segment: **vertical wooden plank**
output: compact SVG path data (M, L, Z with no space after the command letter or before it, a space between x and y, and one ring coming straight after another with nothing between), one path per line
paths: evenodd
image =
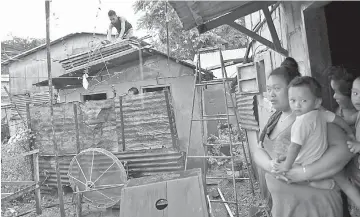
M75 126L76 142L76 148L77 152L76 152L77 154L81 152L81 147L79 135L80 135L79 130L78 114L77 109L77 103L74 103L73 106L74 116Z
M36 154L32 155L31 163L32 171L33 178L37 186L35 187L40 187L38 186L39 182L39 155L37 152ZM36 188L35 191L36 210L37 214L41 214L42 213L41 208L41 199L40 188ZM27 123L27 127L30 131L31 133L31 122L30 107L29 103L26 103L26 107ZM36 147L34 147L33 139L34 138L30 137L28 143L29 141L29 146L30 150L32 150Z
M26 111L27 125L27 129L31 131L31 120L30 111L30 107L29 103L26 103ZM29 145L29 151L34 149L33 144L34 146L33 140L34 139L30 137L28 141ZM31 166L32 176L34 176L35 175L34 170L34 162L32 158L31 160Z
M77 105L77 103L74 103L73 105L74 117L75 125L76 143L76 152L78 155L81 151L81 146L79 136L78 118ZM83 194L79 193L77 194L76 195L76 213L77 217L81 217L82 211L82 205L81 203L82 199L82 195Z
M61 217L65 217L64 201L63 196L63 191L61 181L59 163L58 154L59 156L58 146L55 139L54 119L53 102L53 89L52 80L51 63L52 63L50 51L50 0L46 0L45 2L46 22L46 41L47 59L48 79L48 83L50 98L49 102L52 131L52 142L54 146L55 154L55 168L57 180L58 196L59 200L60 214Z
M39 172L39 153L37 153L33 155L34 169L34 180L36 184L35 194L36 208L36 212L39 216L42 212L41 207L41 196L39 183L40 179Z
M119 96L120 113L120 117L121 129L122 145L122 151L125 151L125 139L124 124L123 108L122 101L123 103L123 97L121 96Z
M177 145L177 143L174 130L174 124L176 123L173 123L173 118L170 105L169 97L169 93L167 89L165 89L164 94L165 94L165 98L167 109L167 113L168 115L170 128L172 140L172 145L174 148L178 148Z

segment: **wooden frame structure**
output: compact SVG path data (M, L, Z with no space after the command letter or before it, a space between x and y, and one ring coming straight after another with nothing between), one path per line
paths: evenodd
M13 200L23 195L24 194L29 192L35 190L36 211L37 215L42 213L41 208L41 201L40 186L41 184L39 180L39 151L40 150L37 149L30 151L19 155L15 157L13 157L2 159L4 161L9 161L20 158L32 155L33 156L34 174L34 180L32 181L1 181L1 186L6 185L10 185L14 186L19 185L31 185L19 191L12 193L1 193L1 200L2 202L9 201Z
M241 5L227 14L214 14L211 16L219 16L216 18L208 21L201 24L196 23L197 28L200 34L204 33L222 25L228 25L251 38L257 41L278 53L286 57L288 56L288 51L282 47L271 16L271 12L274 10L269 11L268 6L275 4L273 8L278 6L279 2L273 1L251 1ZM238 19L247 15L255 12L261 10L264 15L272 38L272 42L257 34L257 30L252 31L234 21ZM211 10L203 5L200 5L199 2L188 3L190 4L187 9L191 11L194 15L194 17L198 17L201 21L201 17L199 14L206 10ZM175 3L169 2L174 7L176 11L182 11L185 9ZM178 13L179 17L184 22L188 21L183 17L182 18L182 13ZM185 26L190 26L193 24L188 24ZM208 14L212 12L207 11Z

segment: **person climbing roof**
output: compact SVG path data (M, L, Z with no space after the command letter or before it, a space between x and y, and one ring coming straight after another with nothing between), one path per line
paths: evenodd
M118 35L117 33L116 39L128 39L133 36L133 29L131 23L124 18L125 17L118 16L114 10L110 10L109 9L108 16L110 20L109 29L108 28L107 39L109 41L111 41L112 37L112 31L113 27L115 27L117 31Z

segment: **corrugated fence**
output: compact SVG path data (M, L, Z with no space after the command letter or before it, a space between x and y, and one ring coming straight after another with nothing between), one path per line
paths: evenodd
M162 149L156 149L149 151L141 151L121 152L113 153L122 163L126 161L128 166L124 169L127 169L129 176L134 178L139 177L151 175L153 174L166 172L184 170L185 152L180 152L168 151L166 152ZM45 176L49 176L46 183L49 187L56 187L57 185L55 169L55 161L54 156L41 156L39 161L40 167L40 179L45 178ZM60 156L59 161L60 173L62 185L70 185L69 180L67 175L70 165L71 159L76 155L67 155L65 156ZM101 171L107 168L97 168L96 169Z

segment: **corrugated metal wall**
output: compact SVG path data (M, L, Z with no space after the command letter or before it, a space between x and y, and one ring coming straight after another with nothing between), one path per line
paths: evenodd
M148 93L135 96L131 96L123 97L122 103L124 131L124 135L122 135L122 130L120 110L119 97L113 99L93 101L89 101L77 104L77 109L79 142L81 149L92 148L96 147L105 149L112 152L123 151L122 137L125 136L125 150L137 150L163 148L172 149L177 147L173 143L164 91L155 93ZM60 154L69 154L76 153L76 149L77 145L74 107L73 103L54 104L54 119L55 141L57 142ZM35 144L43 154L54 154L52 139L51 140L52 132L51 119L48 106L35 106L30 109L32 128L36 135Z
M237 85L235 94L237 106L239 114L239 120L240 124L243 129L259 131L259 127L257 110L256 95L243 95L238 92L238 87Z
M151 175L159 173L184 170L185 152L162 152L165 150L159 149L156 150L144 151L139 151L123 152L113 153L122 163L126 160L128 167L127 166L128 173L130 178L134 178L138 177ZM49 176L45 184L50 187L57 187L55 168L55 156L41 156L39 161L40 169L40 178L43 179L47 176ZM62 185L70 185L69 180L67 175L69 170L71 159L76 155L67 155L65 156L60 156L59 161L60 173ZM102 170L101 166L95 168L98 170Z

